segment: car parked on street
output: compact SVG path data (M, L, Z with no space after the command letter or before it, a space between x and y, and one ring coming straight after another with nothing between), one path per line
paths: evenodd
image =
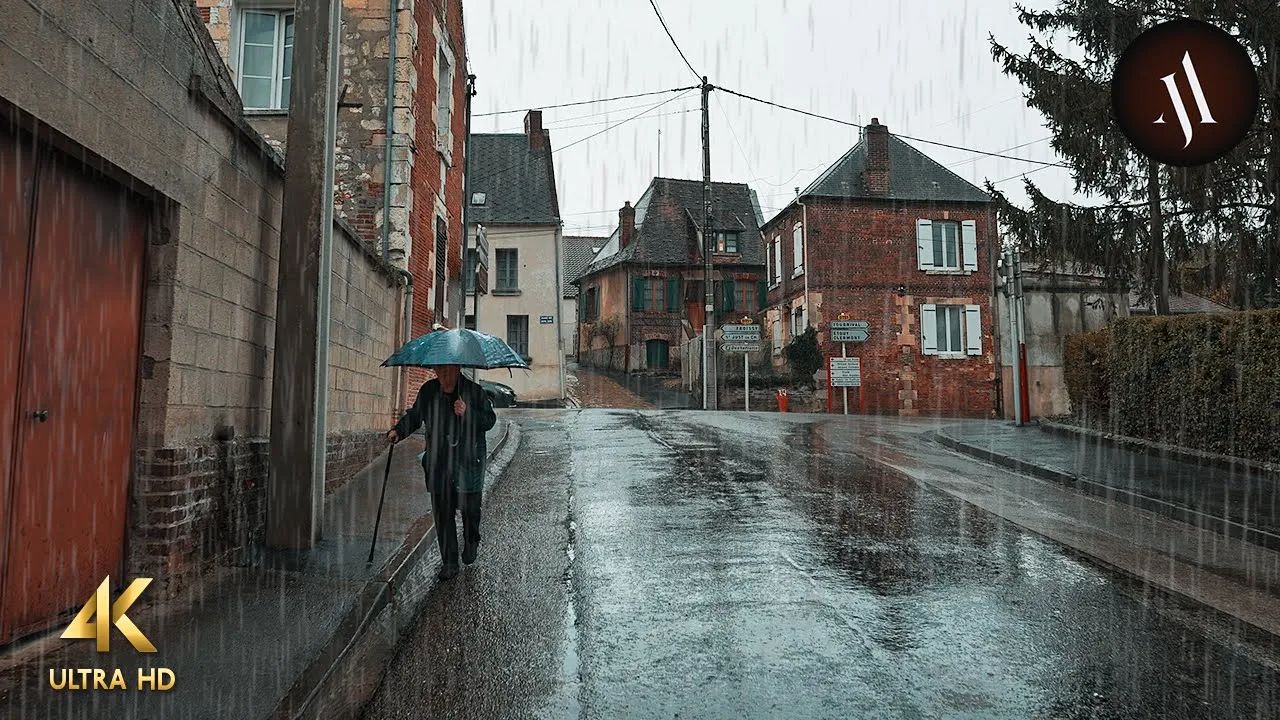
M510 387L504 384L482 379L478 381L485 393L487 394L495 408L515 407L517 403L517 397L515 391Z

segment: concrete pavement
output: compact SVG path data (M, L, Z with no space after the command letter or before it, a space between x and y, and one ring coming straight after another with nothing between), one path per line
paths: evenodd
M489 498L480 563L432 594L364 717L395 717L750 717L1197 718L1274 717L1280 710L1280 649L1275 638L1139 578L1090 559L1125 549L1150 570L1191 563L1157 547L1176 532L1195 528L981 463L927 441L936 422L802 415L587 410L516 413L524 431L520 454ZM1229 547L1201 545L1201 572L1217 573ZM1235 585L1268 594L1242 574ZM1253 559L1271 563L1269 550Z

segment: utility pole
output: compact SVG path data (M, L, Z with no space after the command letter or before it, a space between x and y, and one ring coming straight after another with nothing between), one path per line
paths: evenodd
M718 409L717 351L712 337L715 327L712 253L713 249L712 206L712 193L709 139L709 93L712 89L706 76L702 76L701 95L703 174L703 193L704 215L703 225L704 291L705 300L703 334L704 356L703 378L704 386L704 409L713 410Z
M292 549L309 548L319 539L323 505L326 446L326 417L328 378L328 335L334 203L334 148L336 132L342 0L298 0L295 11L296 39L282 206L270 430L270 479L267 485L267 543L273 547Z
M468 262L470 226L471 189L470 185L471 177L470 161L471 157L471 133L472 99L476 94L475 85L476 75L467 74L465 92L466 96L464 154L463 164L464 184L462 210L462 218L463 234L461 243L463 259L461 264L463 271L462 290L457 319L455 327L464 329L465 325L467 270ZM474 288L477 279L474 275L471 279ZM479 265L477 261L476 270L477 274ZM475 292L478 296L478 287ZM478 328L478 316L476 322Z

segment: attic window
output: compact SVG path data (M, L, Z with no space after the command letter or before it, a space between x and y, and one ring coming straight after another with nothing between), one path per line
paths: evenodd
M471 204L477 206L482 206L486 204L487 194L483 192L473 192L471 199Z
M601 247L596 246L592 246L591 251L594 254L598 253L601 249Z

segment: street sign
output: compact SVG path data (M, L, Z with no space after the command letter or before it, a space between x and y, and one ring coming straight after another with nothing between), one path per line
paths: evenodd
M831 330L831 342L866 342L869 338L869 332L865 329L838 329L833 327Z
M550 315L541 315L540 318L540 324L554 324L554 316Z
M740 324L730 324L722 326L723 340L730 342L758 342L761 336L760 331L760 326L753 324L748 325Z
M738 352L747 353L760 351L761 345L759 341L726 341L721 344L721 349L725 352Z
M861 381L860 358L854 357L832 357L830 361L830 382L833 387L860 387Z
M869 330L870 326L868 321L847 320L836 320L829 323L830 329L834 331L837 330Z

